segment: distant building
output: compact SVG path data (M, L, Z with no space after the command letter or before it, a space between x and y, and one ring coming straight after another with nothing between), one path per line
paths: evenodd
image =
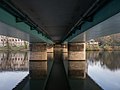
M99 45L99 42L98 42L93 39L90 40L86 43L89 45Z
M17 38L9 37L1 35L0 36L0 47L8 46L6 45L9 44L11 46L19 46L17 47L21 46L24 46L24 43L25 41Z

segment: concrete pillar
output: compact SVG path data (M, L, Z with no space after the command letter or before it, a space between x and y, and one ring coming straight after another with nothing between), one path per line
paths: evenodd
M69 43L68 46L68 59L71 60L86 60L86 44L84 43Z
M63 53L67 53L68 51L68 45L66 44L62 44L62 51Z
M47 60L47 48L46 43L32 43L30 46L30 60Z
M47 74L47 50L46 43L32 43L30 46L30 63L29 68L30 66L29 70L31 79L41 79L46 78Z
M47 47L47 61L48 59L47 63L47 67L48 73L50 72L54 58L54 45L52 44L48 44Z
M53 45L52 44L48 44L47 47L47 53L53 53L54 51Z
M68 73L69 77L76 78L78 78L85 79L86 77L87 64L86 59L86 48L85 43L69 43L68 48L68 58L69 62L68 63Z
M60 44L54 44L54 51L58 50L58 51L61 50L62 50L62 45ZM54 52L54 53L55 53L56 52Z

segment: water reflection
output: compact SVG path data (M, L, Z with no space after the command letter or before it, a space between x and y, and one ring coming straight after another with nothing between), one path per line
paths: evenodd
M29 85L30 89L31 90L36 90L40 89L40 90L44 88L44 84L48 73L47 70L48 72L47 67L47 61L43 60L39 60L41 61L30 61L30 72L29 70L30 78L30 82L29 80L30 83L30 87Z
M88 68L87 61L85 60L69 60L68 63L68 76L69 82L71 89L72 90L102 90L102 89L95 81L94 83L94 79L93 81L89 75L87 75Z
M33 62L35 61L30 61L30 71L29 71L31 79L42 79L46 78L47 74L47 61L37 61Z
M26 52L0 52L0 82L4 82L0 84L0 90L12 90L13 87L14 89L16 85L23 79L24 79L24 77L28 75L29 65L28 58L29 60L28 55L28 53Z
M119 90L120 88L120 58L120 53L119 51L111 52L95 52L97 51L91 52L87 52L86 57L87 55L86 60L84 59L80 60L76 60L76 57L72 53L72 60L68 60L68 53L66 52L59 53L58 51L55 51L55 53L39 52L33 52L30 54L34 56L31 56L30 61L28 61L29 59L29 53L25 52L1 52L0 55L0 82L4 82L1 84L0 85L0 90L12 90L13 87L16 90L44 90L45 87L50 74L54 59L55 55L57 57L56 59L64 60L62 65L64 64L65 74L68 79L69 84L70 86L70 90L103 90L101 89L108 90ZM58 68L58 64L55 66L57 67L56 71L61 72L57 70ZM56 62L58 63L61 61L57 60ZM59 73L59 75L62 76L61 73ZM56 75L58 74L58 73L53 74ZM29 75L29 76L26 75L30 74ZM37 56L37 60L36 58Z
M32 90L39 90L37 89L42 90L43 90L44 87L45 89L46 80L48 79L49 75L53 62L54 56L53 58L53 53L48 53L45 51L43 52L39 51L41 52L37 51L39 52L31 52L30 62L29 65L30 69L29 70L30 78L29 83L30 83L27 87L31 88L29 89ZM27 90L29 90L28 88Z
M54 56L54 54L52 53L47 53L47 60L53 60Z
M68 69L69 75L68 73L69 77L74 78L80 78L85 79L86 77L87 65L86 61L80 61L76 60L78 61L69 61L68 67L69 71Z
M102 68L106 68L112 70L112 71L119 70L120 68L120 52L118 51L111 52L113 51L107 52L99 52L95 51L97 52L87 52L87 56L89 64L94 65L98 64L99 63Z
M63 52L62 54L63 60L68 60L68 53Z
M66 52L61 51L63 52L62 55L63 62L66 73L68 76L68 53Z
M116 51L112 52L87 52L88 66L88 75L97 83L105 90L120 90L120 75L119 77L120 73L120 53L119 51Z
M31 79L39 79L46 78L48 73L50 70L52 63L51 63L53 60L53 53L47 53L47 51L45 50L43 51L31 52L30 60L29 67L30 65L30 70L29 71Z

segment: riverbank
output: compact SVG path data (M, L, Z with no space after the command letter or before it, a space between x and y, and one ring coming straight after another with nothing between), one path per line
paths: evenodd
M92 45L87 45L86 47L86 51L120 51L120 46L106 46L108 45L104 46Z
M0 47L0 51L29 51L28 47L27 49L23 47L9 47L11 48L4 47Z

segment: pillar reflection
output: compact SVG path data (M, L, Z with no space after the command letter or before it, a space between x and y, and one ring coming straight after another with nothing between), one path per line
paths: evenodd
M53 58L54 57L53 54L53 47L52 45L48 45L48 46L47 48L47 44L43 43L32 43L31 48L31 53L29 67L30 67L29 71L30 77L30 89L33 90L39 90L37 89L42 90L44 88L45 84L45 82L48 76L52 66Z
M47 74L47 61L30 61L30 70L29 71L31 80L32 79L42 79L46 78Z
M68 61L69 59L68 66L68 76L71 78L78 78L85 79L86 77L87 68L86 55L86 51L85 50L86 46L85 48L85 43L69 43L68 48Z
M86 61L69 61L68 66L69 67L68 70L69 73L68 74L70 78L78 78L85 79L86 77L87 68L87 64Z
M47 74L47 48L45 43L32 43L30 46L31 50L30 55L30 61L29 65L30 69L29 68L30 78L33 79L41 79L46 78Z

